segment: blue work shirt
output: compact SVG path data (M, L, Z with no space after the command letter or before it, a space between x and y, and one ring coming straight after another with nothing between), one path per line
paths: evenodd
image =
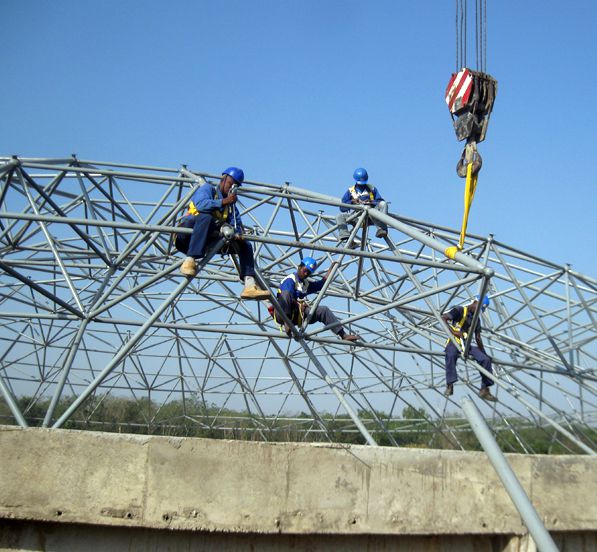
M307 294L315 293L321 290L326 280L323 279L313 282L307 279L303 280L299 280L298 272L295 272L287 276L281 283L279 288L279 292L286 291L290 292L295 299L304 299Z
M223 215L227 207L227 213L226 222L232 225L237 233L243 233L243 228L240 214L235 204L226 206L222 206L222 201L223 197L219 185L212 185L208 183L202 185L196 190L191 198L187 215L194 215L192 206L199 212L213 215L215 211L219 211Z
M342 198L342 203L351 204L353 199L365 202L369 202L374 206L383 200L376 187L365 184L356 184L347 190ZM349 211L349 208L345 207L339 207L342 212ZM354 194L352 191L354 187Z
M460 322L464 314L464 307L456 306L451 309L448 314L447 318L451 321L453 326L459 326L461 331L466 333L470 333L469 329L472 321L473 315L474 314L471 310L467 308L467 315L461 326ZM475 334L480 333L482 328L481 323L481 317L479 316L476 326Z

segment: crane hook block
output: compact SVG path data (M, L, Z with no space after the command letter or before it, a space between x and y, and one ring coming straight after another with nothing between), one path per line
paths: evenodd
M463 67L458 73L453 73L446 89L445 99L452 117L457 138L460 141L465 140L478 143L484 140L497 91L497 81L488 74L471 70Z

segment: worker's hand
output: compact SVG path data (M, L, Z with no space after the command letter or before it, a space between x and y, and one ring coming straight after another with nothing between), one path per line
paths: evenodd
M337 264L337 261L334 261L329 268L325 274L323 278L325 279L323 280L327 280L327 279L330 275L333 269L335 264Z
M222 199L222 206L224 206L232 204L236 202L237 200L237 195L235 194L229 194L228 196Z

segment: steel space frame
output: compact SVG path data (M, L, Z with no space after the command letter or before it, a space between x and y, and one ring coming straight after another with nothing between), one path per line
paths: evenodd
M146 408L146 427L191 422L215 431L242 431L262 440L277 439L281 430L290 427L299 439L333 440L337 432L357 432L367 444L399 444L405 408L420 415L409 430L425 425L431 442L440 435L447 447L463 448L457 395L477 393L480 367L473 361L459 360L459 381L455 398L444 398L444 348L449 335L440 315L453 305L467 304L481 292L491 296L491 307L482 315L484 341L493 359L496 404L476 400L493 432L509 435L500 445L535 452L523 428L541 428L568 451L594 454L596 415L596 280L571 269L505 245L492 237L468 236L465 250L449 260L443 252L458 241L459 231L362 206L353 206L351 241L356 237L361 245L352 249L338 242L335 215L341 202L336 198L291 185L247 182L241 187L239 204L248 239L254 246L259 279L275 293L281 279L293 270L304 255L316 256L324 270L336 262L324 288L312 301L332 307L345 327L363 337L356 347L336 338L329 327L305 325L288 338L273 321L263 303L240 301L240 287L235 256L221 254L216 243L192 281L178 273L182 258L173 247L176 224L196 186L217 183L220 177L183 167L165 168L81 160L73 156L62 159L0 157L0 395L17 424L27 426L34 408L44 405L43 419L36 422L46 427L62 427L68 421L90 421L107 396L127 397ZM173 400L183 404L183 418L168 418L168 406ZM387 239L374 238L376 220L390 227ZM234 413L243 411L242 430ZM30 398L24 407L18 397Z

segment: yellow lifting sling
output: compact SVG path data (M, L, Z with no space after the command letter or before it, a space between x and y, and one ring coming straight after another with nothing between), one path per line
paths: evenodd
M464 197L464 210L461 231L459 241L457 246L452 246L445 249L445 255L451 259L455 259L455 254L463 249L467 229L469 212L473 201L478 179L478 171L473 176L473 164L471 161L467 167L465 190Z

